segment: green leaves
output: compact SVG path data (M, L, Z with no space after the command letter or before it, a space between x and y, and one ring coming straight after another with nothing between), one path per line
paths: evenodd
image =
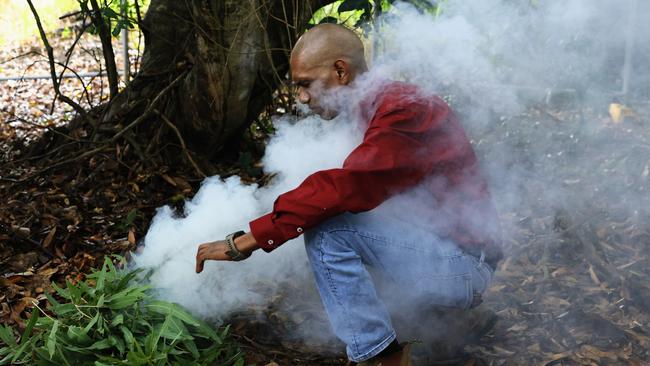
M155 313L174 317L190 325L196 326L196 327L200 326L200 322L178 305L173 303L166 302L160 301L153 301L146 305L146 308Z
M352 11L355 11L358 19L355 23L355 28L371 20L373 13L373 3L369 0L345 0L339 5L338 9L339 17L341 13Z
M53 358L56 349L57 337L57 333L59 325L59 321L55 321L46 341L46 347L51 360Z
M115 37L119 36L120 32L125 29L133 29L136 23L134 18L136 9L132 1L125 2L100 2L99 14L108 27L112 36ZM82 14L91 14L92 11L87 0L78 0L80 9ZM93 34L98 33L98 30L93 26L89 28L89 32Z
M372 9L372 3L368 0L345 0L338 6L338 11L339 13L348 11L359 10L365 11L369 13Z
M324 18L318 23L321 24L338 24L338 19L334 17L330 16L328 16Z
M135 220L142 217L142 213L141 213L136 209L138 208L132 208L127 214L120 223L116 226L118 230L122 231L126 231L134 224Z
M360 28L365 28L371 23L378 20L381 14L389 12L394 8L394 4L397 0L338 0L316 11L314 15L307 26L308 29L318 24L328 23L339 24L343 24L349 27ZM433 18L440 16L447 1L448 0L431 1L433 0L400 0L400 1L411 5L420 12L430 14Z
M237 346L227 340L227 328L219 332L206 323L194 317L179 305L153 299L149 292L149 286L135 282L138 271L118 271L110 258L106 258L101 269L88 275L86 281L77 283L67 282L65 289L53 285L56 292L63 300L59 302L48 294L50 305L42 317L38 310L34 310L19 341L11 328L0 325L0 365L36 364L42 365L208 365L216 363L223 365L243 364L243 358Z

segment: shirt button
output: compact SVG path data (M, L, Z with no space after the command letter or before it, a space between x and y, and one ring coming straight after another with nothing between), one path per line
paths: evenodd
M303 231L304 230L300 227L299 227L296 229L298 233L302 233Z
M268 244L271 245L275 244L274 243L274 241L272 240L268 240Z

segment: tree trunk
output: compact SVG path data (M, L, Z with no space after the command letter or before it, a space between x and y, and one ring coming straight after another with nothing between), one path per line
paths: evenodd
M155 108L176 125L189 149L213 160L217 158L224 143L248 126L271 100L272 94L286 77L290 49L306 26L314 11L332 0L152 0L141 25L145 38L145 49L143 55L141 69L126 89L111 102L103 121L126 126L141 114L152 100L182 72L186 72L180 81L160 99ZM152 118L141 124L135 129L140 132L160 127L161 118L153 113ZM171 143L178 144L178 135L167 134Z

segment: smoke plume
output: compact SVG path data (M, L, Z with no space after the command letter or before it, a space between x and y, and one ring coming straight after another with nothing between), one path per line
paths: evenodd
M571 155L571 151L603 127L586 125L575 131L568 131L564 139L550 138L531 141L527 136L512 136L503 130L532 104L551 105L557 99L606 109L604 102L622 96L625 47L630 32L647 31L648 26L634 19L648 19L648 6L641 4L635 13L629 11L635 1L583 0L555 1L449 0L438 17L422 13L410 5L399 3L378 21L366 43L373 45L371 71L344 97L351 110L328 122L313 116L298 120L287 117L276 120L277 133L269 141L263 161L265 172L277 174L269 186L244 185L236 176L223 180L216 176L205 180L199 192L185 204L184 215L178 216L168 207L160 208L145 239L144 251L135 258L138 267L153 270L151 281L162 298L179 303L202 317L220 320L243 307L264 306L270 301L273 285L259 292L259 283L272 284L289 278L310 288L313 284L301 237L289 242L270 254L257 251L250 260L239 263L207 262L203 274L194 274L195 255L199 244L220 239L230 232L248 229L248 222L270 211L277 195L296 186L309 174L320 169L339 167L349 152L361 141L363 123L354 119L353 108L384 79L404 80L418 85L426 91L447 97L452 107L462 114L464 125L475 146L498 208L502 214L530 212L544 205L550 211L565 206L572 193L565 188L575 177L569 172L571 164L592 164L583 155ZM640 95L647 93L648 70L637 67L649 59L647 41L637 37L637 53L631 62L637 71L628 88ZM505 225L505 238L511 237L510 226ZM530 186L540 188L533 195ZM316 331L306 328L305 334Z

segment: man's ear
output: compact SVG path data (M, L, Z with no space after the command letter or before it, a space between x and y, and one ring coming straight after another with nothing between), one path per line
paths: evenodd
M334 65L334 66L337 76L338 83L341 85L347 85L351 80L350 68L348 63L343 60L337 60Z

